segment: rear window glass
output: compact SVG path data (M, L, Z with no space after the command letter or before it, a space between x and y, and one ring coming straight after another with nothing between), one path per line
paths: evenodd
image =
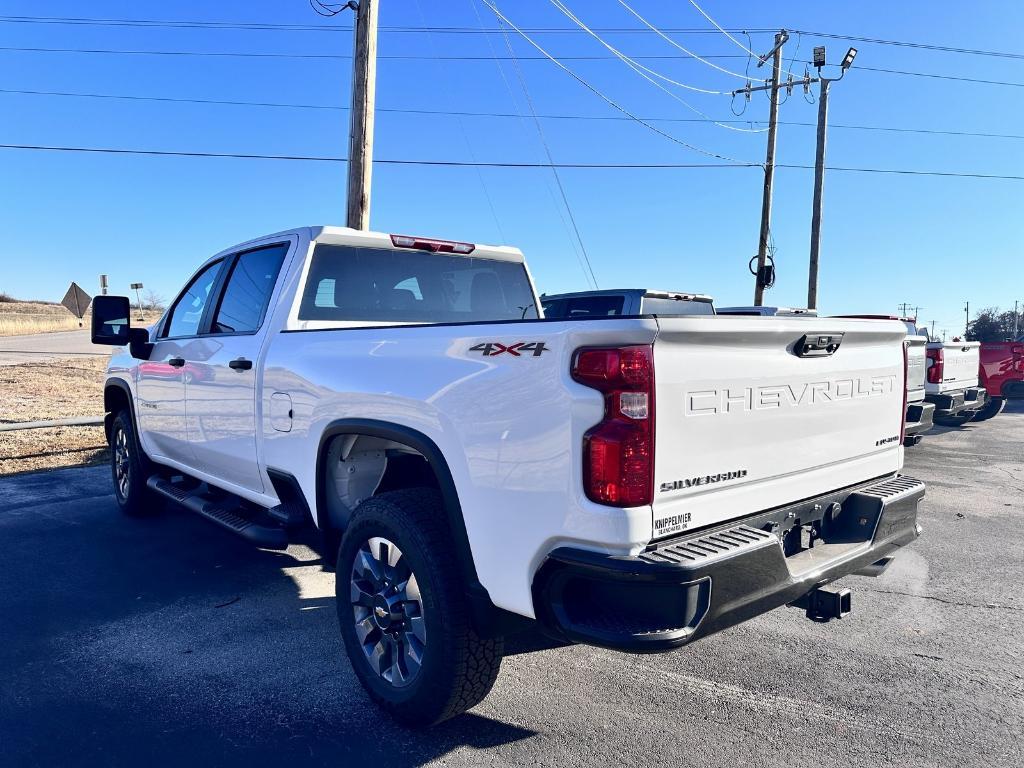
M642 299L642 314L649 314L666 316L681 315L715 315L712 302L661 298L646 298Z
M407 322L433 323L533 319L539 318L524 264L487 259L412 251L357 248L321 244L316 246L299 310L300 320Z
M589 316L614 316L622 314L624 298L620 296L588 296L544 301L543 304L546 318L550 319L584 317Z

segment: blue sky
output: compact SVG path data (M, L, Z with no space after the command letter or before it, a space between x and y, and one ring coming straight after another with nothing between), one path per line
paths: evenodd
M349 59L115 54L9 50L32 48L346 56L351 53L350 13L323 20L302 0L271 2L94 2L0 2L0 143L11 144L329 156L347 152L347 111L20 94L8 90L348 106ZM72 278L93 292L100 272L108 272L115 293L140 280L170 298L202 258L237 241L296 225L344 222L344 163L127 156L0 149L0 289L25 298L59 299ZM1023 181L835 172L827 174L819 303L824 312L892 312L904 301L921 306L920 319L954 331L963 325L963 304L1007 307L1024 298ZM752 283L746 263L756 251L763 173L758 167L704 169L563 169L561 178L600 286L641 286L711 293L722 304L751 302ZM371 221L373 229L516 245L524 249L541 291L579 290L588 285L549 169L377 165ZM1024 60L858 42L856 67L831 89L830 122L838 124L1024 135L1021 87L875 72L870 67L1024 84ZM900 3L768 3L704 0L702 7L726 29L794 29L1021 54L1024 3ZM502 35L383 32L380 39L379 108L509 113L529 110L514 65L490 56L509 57ZM532 119L381 112L377 124L376 158L543 163L545 157ZM1024 139L835 129L829 133L829 165L1024 176ZM702 163L705 158L629 120L544 119L541 124L556 163ZM600 56L565 63L627 109L643 117L681 119L698 116L614 58L595 39L581 32L532 35L557 57ZM778 280L765 303L804 306L813 172L807 170L778 169L773 220ZM540 114L609 117L620 115L514 35L511 41L532 101ZM702 30L672 35L680 44L742 74L747 57L686 2L626 1L657 27ZM688 58L653 34L606 32L605 40L641 61L669 78L714 91L742 86L742 81ZM382 0L382 27L462 27L497 26L481 0ZM700 122L656 122L659 129L717 154L755 163L764 159L765 137ZM43 16L311 25L324 29L300 31L13 23L10 16ZM501 1L497 4L515 24L527 28L575 27L549 0ZM642 28L617 0L564 0L581 19L595 28ZM777 162L811 166L814 159L814 127L782 125ZM799 75L814 45L825 43L830 61L840 61L848 42L795 33L785 49ZM668 87L707 116L733 120L729 98ZM780 109L781 120L814 123L817 109L798 92ZM755 94L743 118L765 120L768 98ZM752 33L754 50L770 49L772 33Z

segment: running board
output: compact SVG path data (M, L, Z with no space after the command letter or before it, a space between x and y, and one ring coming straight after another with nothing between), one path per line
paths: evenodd
M257 524L239 515L223 502L206 498L199 489L190 490L181 487L158 475L152 475L146 482L151 490L243 538L255 545L263 548L281 550L286 549L288 545L287 532L282 528Z

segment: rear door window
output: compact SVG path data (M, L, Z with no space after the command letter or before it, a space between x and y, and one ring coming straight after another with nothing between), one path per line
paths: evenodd
M265 315L276 281L289 246L285 243L242 253L234 262L211 328L211 333L217 334L232 333L252 333L259 329Z
M320 244L315 249L299 309L299 320L439 323L534 319L539 316L525 267L522 263L444 254L361 248Z

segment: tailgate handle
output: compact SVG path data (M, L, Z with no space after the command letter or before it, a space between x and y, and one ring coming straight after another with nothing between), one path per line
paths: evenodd
M806 334L797 341L794 350L795 354L800 357L821 357L833 355L838 349L842 341L843 333L833 333L831 334Z

